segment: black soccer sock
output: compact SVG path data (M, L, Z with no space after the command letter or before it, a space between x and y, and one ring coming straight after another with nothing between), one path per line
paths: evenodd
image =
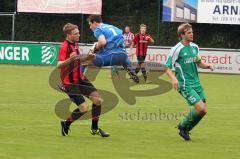
M99 129L98 128L98 125L99 117L101 113L101 106L102 105L98 106L94 104L92 104L92 127L91 128L95 130Z
M132 77L134 74L135 76L135 71L130 67L126 66L122 66L124 67L124 70L126 70L129 76Z
M147 75L145 67L142 67L141 70L143 76L145 81L147 81Z
M74 110L71 115L67 120L67 125L69 125L70 127L71 123L72 123L76 120L77 120L87 112L80 112L79 108L78 108Z
M138 67L135 69L135 73L138 74L140 70L140 68Z

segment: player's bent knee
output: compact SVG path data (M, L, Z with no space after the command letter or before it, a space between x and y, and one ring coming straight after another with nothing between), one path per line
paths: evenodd
M79 107L80 112L87 112L88 111L88 107L86 103L82 103Z
M143 61L141 64L141 68L144 68L145 67L145 63Z
M196 111L200 114L204 116L207 112L206 105L206 104L201 101L199 102L195 105L195 107Z
M95 98L97 99L93 100L93 102L95 105L100 106L102 104L103 100L103 99L99 97L100 98Z
M202 114L205 115L206 115L207 111L206 105L205 105L202 111Z
M97 105L101 105L103 101L103 100L99 94L98 92L94 92L90 94L92 95L89 96L90 100L94 103L93 104Z
M202 116L206 115L207 111L205 104L204 106L202 106L199 112Z

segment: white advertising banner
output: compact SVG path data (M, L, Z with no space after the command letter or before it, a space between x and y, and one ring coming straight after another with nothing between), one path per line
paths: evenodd
M102 0L18 0L17 3L17 11L20 12L26 12L45 13L72 13L95 14L101 14L102 6Z
M223 73L240 74L240 50L224 49L200 49L200 54L201 58L204 63L212 64L214 66L214 70L213 73ZM145 60L146 62L146 67L148 67L152 70L157 70L162 69L164 64L166 63L170 50L171 49L167 47L165 48L153 47L149 47L148 49L148 53ZM90 48L92 46L80 46L82 52L86 54ZM129 55L130 60L133 62L137 62L137 58L136 58L135 54L133 55ZM209 70L199 69L199 72L212 72ZM129 52L129 49L127 49L127 52ZM132 50L135 52L135 49Z
M203 23L207 23L228 24L240 24L240 0L163 0L163 8L162 17L163 21L182 22Z
M197 22L202 23L211 23L230 24L240 24L240 0L199 0L198 3L198 18Z
M204 49L200 49L200 54L201 58L204 63L212 64L214 67L214 73L227 73L240 74L240 51L232 50L220 50ZM165 64L170 51L170 47L169 49L153 48L149 48L148 50L148 54L146 57L145 61L163 64ZM210 70L200 69L199 68L199 72L211 72ZM136 62L136 59L135 54L134 56L130 56L131 60L135 62ZM158 68L160 67L158 66L157 66Z

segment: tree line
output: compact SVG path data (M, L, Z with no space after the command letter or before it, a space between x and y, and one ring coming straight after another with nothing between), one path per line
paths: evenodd
M139 32L139 25L144 22L148 27L148 32L152 35L156 42L154 45L168 46L172 46L178 41L176 31L177 33L177 26L181 23L176 23L162 22L159 14L159 10L161 7L158 0L123 0L119 1L107 0L103 0L102 13L104 22L115 25L123 29L126 25L130 26L133 33ZM62 32L62 28L65 23L70 22L77 24L81 30L81 42L86 43L90 43L94 42L94 38L86 21L88 15L72 14L48 14L26 13L17 13L16 18L16 23L15 40L22 41L42 41L61 42L65 38ZM202 24L193 24L195 42L199 44L200 47L215 48L232 48L236 49L240 48L240 29L239 25ZM11 34L12 20L10 17L0 16L0 40L11 40ZM0 12L13 12L15 9L15 0L0 0Z

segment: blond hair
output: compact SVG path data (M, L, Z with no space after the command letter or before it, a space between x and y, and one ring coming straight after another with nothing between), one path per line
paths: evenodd
M66 34L71 34L71 33L74 29L78 28L78 26L71 23L66 23L68 24L65 24L63 28L63 32Z
M144 24L140 24L140 28L143 27L148 27Z
M181 34L185 34L185 32L192 28L192 27L193 26L188 23L182 23L178 28L178 29L177 33L179 38L181 39Z

